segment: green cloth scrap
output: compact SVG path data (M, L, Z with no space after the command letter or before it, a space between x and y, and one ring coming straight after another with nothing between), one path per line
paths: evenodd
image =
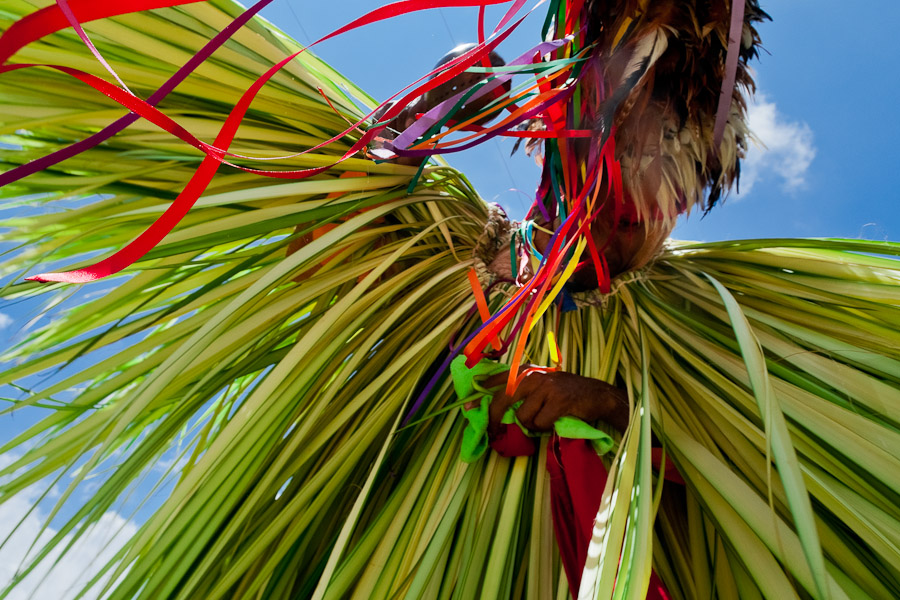
M554 424L554 429L557 435L562 438L581 439L589 440L592 444L599 455L603 455L612 449L614 443L611 437L607 434L597 429L580 419L569 416L563 416L556 420Z
M482 394L479 405L470 409L462 408L463 414L468 421L463 437L460 458L463 462L470 463L475 461L485 454L488 444L487 430L489 417L488 408L491 398L491 394ZM451 362L450 369L455 391L460 400L471 396L475 390L474 385L475 378L481 376L488 376L508 370L508 366L483 359L470 369L466 367L464 355L459 355Z
M482 457L487 450L488 442L487 432L489 417L488 409L492 396L486 393L481 395L478 406L468 409L462 407L463 415L468 421L463 437L460 454L462 462L471 463ZM460 400L467 398L476 393L474 385L476 377L486 377L508 370L508 365L483 359L470 369L465 366L466 357L460 354L451 362L450 369L455 391ZM614 443L609 435L574 417L564 416L555 421L554 428L557 435L566 438L590 440L598 454L604 454L612 448ZM526 429L519 423L515 413L521 402L517 402L506 411L501 422L505 424L516 423L525 434L531 436L536 435Z

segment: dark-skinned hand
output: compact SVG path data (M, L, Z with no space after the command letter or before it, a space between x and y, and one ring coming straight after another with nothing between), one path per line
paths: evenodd
M590 424L601 420L623 433L629 420L627 392L603 381L564 372L532 373L523 379L511 397L504 393L509 371L505 371L486 378L481 384L486 388L501 387L494 395L489 408L489 435L493 438L499 433L503 416L509 407L522 400L516 412L516 416L521 424L530 431L537 432L550 431L558 418L565 416L576 417Z

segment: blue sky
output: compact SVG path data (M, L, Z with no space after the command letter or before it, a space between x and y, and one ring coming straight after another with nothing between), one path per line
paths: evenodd
M849 13L845 2L796 0L762 4L775 21L759 26L765 48L755 67L761 94L752 110L751 124L770 149L754 149L746 164L742 194L734 195L705 218L696 213L677 227L675 238L707 240L755 237L822 236L900 240L900 215L895 177L898 154L895 138L900 129L896 99L900 93L900 79L893 61L900 55L900 42L894 28L900 14L900 3L876 0L861 4L867 12ZM408 16L360 30L322 44L316 52L374 96L383 99L427 72L449 48L476 39L476 9L445 9ZM540 172L524 152L510 158L511 140L499 140L450 158L451 163L466 173L486 200L501 202L514 217L521 217L530 202ZM343 0L331 3L290 0L275 0L263 15L302 43L318 38L378 5L373 0ZM543 7L499 48L508 60L538 43ZM23 315L18 308L0 306L0 339L8 338ZM0 419L0 438L6 439L24 424L22 417ZM110 527L134 528L117 514L109 514ZM12 504L0 518L0 530L13 513L28 506ZM90 557L100 552L100 546L89 546L77 554ZM489 9L487 23L496 23L502 9ZM63 565L75 576L82 571L82 564ZM9 570L0 567L0 584Z
M900 212L896 209L900 195L893 181L898 155L895 136L900 130L900 111L895 107L900 85L894 58L900 55L900 46L895 25L900 15L900 3L878 0L861 4L860 12L848 12L846 2L794 0L762 3L774 20L759 25L764 45L761 58L754 65L761 94L751 122L770 150L753 149L748 165L743 190L704 218L697 212L679 225L674 237L705 240L757 237L860 237L868 239L900 239ZM456 44L476 39L476 8L458 8L424 12L369 27L321 44L315 51L377 98L384 98L428 71L443 53ZM452 156L449 161L467 174L485 199L502 203L516 217L529 205L539 174L534 164L522 154L509 158L512 140L489 141L483 148ZM263 14L301 42L316 39L377 4L366 0L342 0L339 11L326 10L325 5L277 0ZM505 59L515 56L538 42L542 8L499 48ZM501 10L493 8L486 23L495 23Z

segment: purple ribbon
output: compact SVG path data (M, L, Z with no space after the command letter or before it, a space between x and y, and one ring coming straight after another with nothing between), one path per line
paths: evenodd
M745 7L745 0L733 0L728 44L726 56L726 67L718 104L714 129L713 148L717 152L722 141L732 102L732 97L735 84L736 74L739 56L739 48L742 35Z
M136 113L129 113L92 135L61 149L0 174L0 188L36 172L43 170L100 144L120 132L140 118ZM260 0L239 16L213 38L167 81L147 99L147 103L154 106L162 100L178 86L190 74L209 57L265 6L273 0Z
M437 149L408 150L397 148L392 148L393 152L402 157L409 156L419 157L440 154L449 154L464 151L495 137L507 131L518 124L544 112L550 106L558 102L567 100L574 93L575 87L573 86L561 92L555 97L543 102L536 107L528 111L515 120L468 143L463 145L451 148Z
M450 98L431 108L423 115L392 141L391 147L406 148L450 112L468 90L462 90ZM542 55L559 48L571 42L571 38L542 43L511 61L507 66L523 66L531 64L532 58L537 51ZM475 100L494 90L511 79L514 73L506 73L498 76L473 94L469 101Z

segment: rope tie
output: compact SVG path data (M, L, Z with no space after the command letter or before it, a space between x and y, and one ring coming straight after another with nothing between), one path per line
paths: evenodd
M509 247L512 235L516 228L514 223L509 220L505 211L498 203L488 203L488 218L483 231L477 242L473 251L474 267L480 283L486 288L498 280L515 280L509 260L499 260L503 255L502 250Z
M481 287L486 288L498 281L505 281L522 285L533 276L529 262L527 258L528 254L521 235L516 235L522 224L518 222L509 220L503 208L495 203L489 203L488 208L488 219L473 251L473 266ZM647 280L650 268L657 257L667 250L668 244L660 244L653 257L643 262L640 268L623 273L613 280L610 292L604 293L597 289L568 293L578 309L594 306L598 306L605 309L611 300L624 287L633 283ZM510 258L513 251L516 256L515 262ZM513 263L516 267L517 273L513 273Z

